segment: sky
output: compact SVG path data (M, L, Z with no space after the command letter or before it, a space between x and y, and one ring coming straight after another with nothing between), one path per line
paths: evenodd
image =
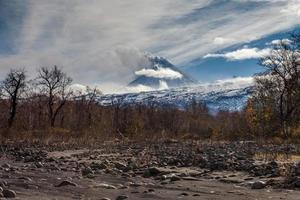
M145 53L164 57L179 68L200 82L206 82L230 78L234 76L248 77L262 70L257 64L260 57L267 54L271 45L280 39L287 39L289 31L298 30L300 23L300 0L135 0L71 0L0 0L0 80L12 68L25 68L30 78L34 77L38 68L42 66L59 66L71 76L76 84L89 85L97 85L106 93L112 92L133 80L137 71L141 73L147 62L145 58Z

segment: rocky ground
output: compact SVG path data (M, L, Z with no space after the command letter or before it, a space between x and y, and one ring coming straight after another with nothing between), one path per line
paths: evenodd
M300 166L297 160L277 160L272 159L286 150L286 147L276 146L259 146L253 142L235 143L210 143L167 141L158 141L156 142L114 142L98 145L92 148L63 145L30 145L22 143L16 144L15 143L0 145L0 194L1 198L30 199L109 199L113 200L130 199L134 200L143 199L167 199L171 200L178 199L228 199L232 200L255 199L300 199ZM298 147L290 146L288 151L295 155L299 154ZM259 155L268 155L264 160Z

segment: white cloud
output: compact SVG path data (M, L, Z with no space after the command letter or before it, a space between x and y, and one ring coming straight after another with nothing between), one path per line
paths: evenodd
M285 39L281 39L270 41L272 42L267 43L267 45L278 45L282 43L285 44L291 44L292 42L292 41L286 38Z
M240 87L245 87L253 85L255 81L253 77L236 77L234 78L227 79L221 80L217 80L216 83L222 85L222 87L226 87L226 85L234 85Z
M180 79L184 76L182 74L169 68L165 68L157 67L157 69L145 69L145 68L135 72L136 75L139 76L143 76L156 78L171 79L171 80L176 79Z
M203 57L204 58L224 58L231 61L236 60L254 59L263 57L268 55L269 54L270 54L271 49L269 48L264 49L252 48L246 48L242 49L239 49L235 51L229 52L222 54L208 54Z
M159 83L159 84L158 88L156 88L140 84L135 86L129 86L122 88L117 91L117 93L121 94L124 93L133 93L146 92L160 90L164 90L169 89L168 84L164 81L160 80Z
M215 39L214 37L213 44L218 45L223 45L229 42L230 42L234 41L231 39L220 37L216 37Z

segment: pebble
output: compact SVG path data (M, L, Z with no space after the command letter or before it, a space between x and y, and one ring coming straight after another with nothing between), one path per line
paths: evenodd
M128 196L124 195L121 195L117 197L116 200L121 200L128 199Z
M62 181L60 184L59 183L56 187L70 186L77 186L77 184L67 180Z

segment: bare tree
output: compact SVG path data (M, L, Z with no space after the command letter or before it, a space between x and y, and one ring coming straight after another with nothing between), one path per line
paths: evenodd
M25 91L26 85L27 85L25 71L23 70L11 70L7 75L3 82L2 81L1 87L3 91L3 94L8 98L10 105L10 109L8 121L8 126L10 127L12 126L17 112L17 108L19 100L22 95Z
M37 85L39 86L41 93L45 94L47 97L48 116L49 122L51 127L54 127L57 116L62 109L69 97L71 96L72 92L69 86L71 85L72 81L72 80L69 76L56 66L49 68L43 67L39 69L38 74L37 81Z
M300 107L300 56L299 51L295 42L291 41L281 41L280 43L275 45L269 55L265 57L261 60L261 65L265 68L267 73L263 76L256 77L257 91L255 95L256 99L262 104L262 102L275 112L278 118L282 132L286 139L288 139L290 132L290 128L294 122L295 116L297 111Z

